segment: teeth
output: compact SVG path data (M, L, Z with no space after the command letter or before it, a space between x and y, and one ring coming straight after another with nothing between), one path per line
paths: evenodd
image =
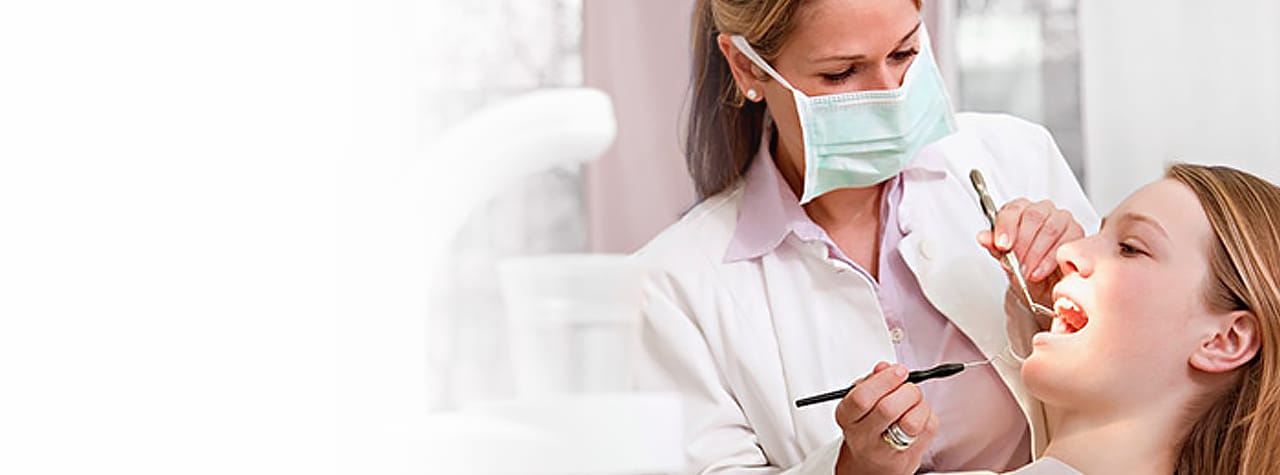
M1052 321L1050 331L1051 334L1064 334L1068 333L1068 329L1065 321L1061 318L1054 318Z
M1088 318L1078 304L1069 298L1064 296L1055 300L1054 305L1054 313L1056 314L1051 329L1052 333L1070 334L1079 331L1087 323Z
M1065 297L1059 297L1054 304L1055 313L1061 314L1065 311L1070 311L1081 312L1081 310L1075 302Z

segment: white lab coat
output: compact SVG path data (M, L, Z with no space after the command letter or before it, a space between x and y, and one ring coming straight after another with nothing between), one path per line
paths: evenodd
M736 224L743 191L741 185L705 200L636 254L650 270L646 285L639 384L643 389L679 391L684 405L684 442L689 473L775 473L832 474L842 438L833 416L834 404L796 409L793 400L843 386L869 372L877 361L896 361L889 332L870 281L841 262L828 258L824 246L789 236L775 251L758 259L726 263L724 257ZM1007 281L997 262L974 241L977 233L988 226L967 177L971 168L981 169L997 204L1019 197L1050 200L1070 211L1089 233L1097 228L1097 217L1045 128L1006 115L958 114L958 132L924 148L920 154L943 154L948 170L945 180L926 180L907 171L898 216L907 233L898 248L931 303L969 337L986 356L995 358L995 368L1016 397L1032 428L1032 448L1038 455L1046 442L1042 409L1021 384L1018 362L1009 356L1009 338L1030 338L1025 315L1005 321L1004 298Z

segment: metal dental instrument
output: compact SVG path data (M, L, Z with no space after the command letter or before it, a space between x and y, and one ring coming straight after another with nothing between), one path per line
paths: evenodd
M928 369L908 372L907 383L919 383L925 381L954 375L969 367L974 366L989 364L991 360L984 360L967 363L946 363ZM795 402L797 408L843 398L855 387L856 383L845 388L800 399Z
M1031 296L1025 279L1021 271L1021 265L1012 249L1002 256L1003 263L1009 268L1019 290L1033 314L1051 318L1055 316L1053 310L1034 301ZM979 197L980 203L984 213L991 225L991 232L995 232L997 209L989 194L982 174L977 168L970 171L970 180Z

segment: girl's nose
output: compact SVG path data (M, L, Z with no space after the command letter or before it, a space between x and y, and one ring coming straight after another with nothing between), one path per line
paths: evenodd
M1091 262L1086 255L1086 244L1094 239L1094 236L1089 238L1082 239L1067 243L1059 247L1056 253L1056 259L1063 275L1068 275L1072 273L1077 273L1086 278L1091 272Z

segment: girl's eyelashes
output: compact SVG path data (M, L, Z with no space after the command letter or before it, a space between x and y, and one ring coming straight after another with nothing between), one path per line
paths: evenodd
M1148 254L1140 248L1132 244L1122 241L1117 244L1118 246L1120 255L1126 257L1134 257L1146 255Z

